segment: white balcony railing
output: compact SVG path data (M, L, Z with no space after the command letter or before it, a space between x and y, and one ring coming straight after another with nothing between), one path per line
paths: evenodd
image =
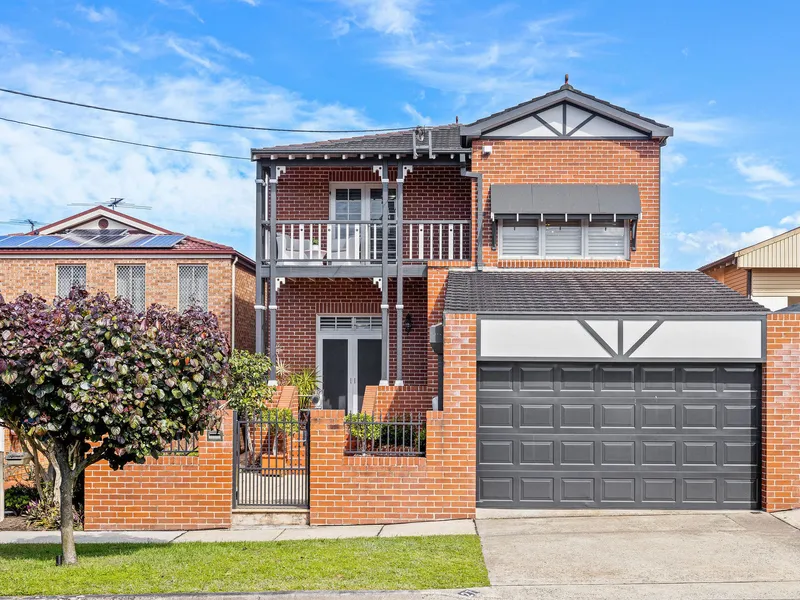
M272 245L268 233L264 258L269 260L272 247L277 253L278 264L286 265L325 266L377 264L382 263L383 241L383 225L378 221L277 221L275 240ZM470 255L470 225L468 221L408 221L403 224L404 240L403 256L404 262L417 263L439 260L468 260ZM397 223L391 222L387 227L389 261L395 264L397 256Z

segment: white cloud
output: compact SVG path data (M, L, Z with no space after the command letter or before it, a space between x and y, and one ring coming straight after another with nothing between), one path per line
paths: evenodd
M409 103L404 103L403 110L414 119L415 124L424 125L429 125L432 123L432 119L421 114L414 106Z
M751 230L739 232L731 231L717 223L707 229L690 232L680 232L666 236L675 239L678 243L678 250L683 253L696 256L698 261L698 265L707 263L727 255L734 251L754 244L784 232L786 228L774 227L766 225L757 227Z
M171 9L185 12L201 23L204 23L204 21L194 7L194 6L189 3L182 0L155 0L161 5Z
M664 172L673 173L677 171L686 165L688 159L685 155L668 147L662 150L662 168Z
M69 202L102 202L115 195L153 207L152 211L137 215L173 230L230 244L251 255L255 244L252 229L254 188L251 162L191 156L97 141L0 122L0 182L0 213L9 218L30 218L48 223L76 212ZM269 127L330 129L335 128L353 129L377 126L356 109L336 104L320 104L259 79L216 74L210 71L169 73L162 69L156 76L143 76L113 60L90 60L59 56L37 59L4 52L0 46L0 65L6 85L38 94L94 104L191 119L258 124ZM12 97L3 99L0 116L91 134L208 152L249 157L249 148L312 139L311 135L226 130L134 118Z
M219 66L209 59L194 51L192 51L184 47L179 41L172 37L166 39L166 46L171 49L176 53L189 61L209 70L214 71L219 70Z
M87 20L94 23L107 22L115 22L117 18L116 12L112 9L108 7L95 8L94 6L87 6L80 4L75 6L75 10L83 14Z
M675 138L681 142L690 142L705 145L719 146L724 143L734 129L734 123L731 119L722 117L703 118L690 116L685 110L671 110L657 114L656 119L673 127Z
M750 183L754 184L760 189L775 186L788 187L792 187L796 184L789 175L782 171L775 165L748 154L747 156L738 156L733 160L733 164L737 171Z
M521 21L504 30L503 34L490 34L479 28L472 34L467 31L432 30L430 22L420 19L411 36L401 37L389 41L377 56L377 60L425 86L445 92L453 98L461 97L476 112L473 116L484 115L557 87L574 60L592 52L614 40L606 34L578 30L569 26L575 17L568 14L558 14L531 21Z
M249 5L254 7L259 6L260 2L260 0L238 0L238 1Z
M338 2L353 13L346 20L361 28L368 28L383 34L398 35L404 35L411 34L418 20L416 14L420 0L339 0ZM341 23L335 24L335 31L343 31Z
M795 213L787 216L781 219L780 225L792 228L800 226L800 211Z

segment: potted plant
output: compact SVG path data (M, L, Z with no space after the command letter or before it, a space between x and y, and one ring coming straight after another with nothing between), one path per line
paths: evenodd
M266 435L261 441L261 469L266 470L284 468L286 460L286 452L288 448L287 440L299 431L299 422L294 417L290 409L269 408L261 412L261 418ZM278 473L267 473L267 475L278 475Z
M318 372L316 368L312 367L308 367L296 372L289 374L286 384L297 388L299 399L299 409L306 409L310 407L311 403L311 399L319 389L320 385Z

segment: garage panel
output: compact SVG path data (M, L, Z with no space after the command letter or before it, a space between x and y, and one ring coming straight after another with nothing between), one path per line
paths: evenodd
M532 363L480 363L478 370L478 422L477 507L517 508L603 508L758 509L760 444L760 367L756 365L633 365Z

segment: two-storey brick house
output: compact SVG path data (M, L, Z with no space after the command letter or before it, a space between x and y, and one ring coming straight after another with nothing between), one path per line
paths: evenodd
M661 149L674 132L670 127L584 93L566 83L557 90L467 125L454 124L352 138L254 149L251 156L257 164L256 349L295 368L318 367L325 408L350 411L387 409L380 397L392 397L392 410L430 408L433 396L443 395L430 418L442 419L444 461L458 457L450 515L467 515L477 507L604 507L615 506L751 508L759 504L759 474L761 366L766 357L764 309L701 274L659 271ZM314 518L313 494L325 492L324 481L315 482L312 468L312 522L343 522L353 516L345 509L321 508ZM443 321L444 361L441 375L429 339L429 328ZM352 472L355 505L379 485ZM435 517L443 512L397 508L406 518ZM347 505L347 493L337 489L332 497ZM382 519L360 512L359 522Z
M254 262L228 246L176 233L104 206L98 206L23 234L0 236L0 293L9 301L27 291L49 300L66 295L74 285L84 286L91 292L104 291L112 295L127 297L136 309L141 310L154 303L179 309L197 305L214 313L234 346L253 351L255 343L253 298L255 293ZM0 427L0 451L18 450ZM9 467L6 479L11 482L15 470Z

